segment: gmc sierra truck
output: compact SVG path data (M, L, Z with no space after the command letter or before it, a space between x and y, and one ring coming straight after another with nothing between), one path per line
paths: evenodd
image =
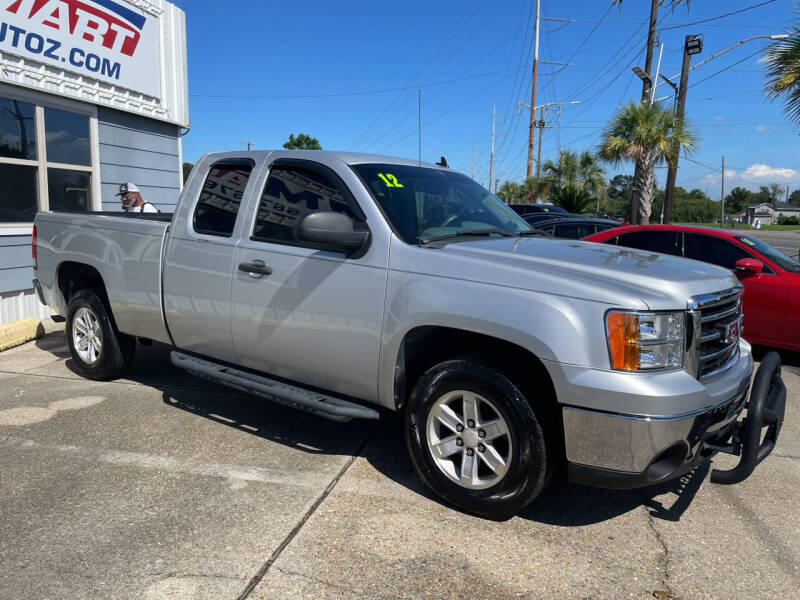
M66 334L75 368L88 379L119 378L131 365L138 339L171 345L171 363L200 377L338 421L378 418L382 411L403 411L406 444L419 475L443 499L467 511L491 518L507 517L531 502L557 471L582 484L620 488L647 486L679 476L721 451L741 457L733 470L713 470L711 481L733 484L746 478L774 447L782 423L786 397L777 353L766 356L751 386L753 363L750 345L742 339L741 285L729 271L703 263L608 245L553 240L531 229L516 213L468 177L441 166L379 156L331 152L264 151L209 154L198 160L172 214L38 213L34 230L35 287L42 302L66 319Z

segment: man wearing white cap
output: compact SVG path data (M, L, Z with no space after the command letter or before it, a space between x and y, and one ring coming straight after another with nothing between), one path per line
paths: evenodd
M144 201L137 186L133 183L128 182L120 185L120 192L116 195L121 197L122 205L122 209L127 212L142 213L158 213L159 211L154 205L148 202Z

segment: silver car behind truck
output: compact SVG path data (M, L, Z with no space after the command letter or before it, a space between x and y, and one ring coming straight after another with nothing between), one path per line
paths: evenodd
M108 379L121 376L132 364L137 338L171 345L173 364L200 376L332 419L377 418L381 410L404 411L407 446L420 477L442 498L470 512L497 519L515 513L535 498L552 475L564 470L572 481L607 487L641 487L676 477L718 452L742 455L734 471L715 471L711 480L729 483L743 480L771 450L780 431L786 395L777 354L767 355L750 391L753 363L750 346L742 339L741 286L730 272L707 264L606 245L547 239L470 178L442 167L380 156L341 153L276 151L209 154L198 161L172 215L38 213L34 226L35 284L42 301L65 318L74 366L87 378Z

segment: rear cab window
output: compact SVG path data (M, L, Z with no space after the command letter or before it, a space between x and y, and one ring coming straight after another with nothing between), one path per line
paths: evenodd
M215 163L211 166L207 175L196 206L193 218L193 225L194 231L200 234L222 237L231 237L233 232L243 196L254 167L254 162L249 159L226 159Z

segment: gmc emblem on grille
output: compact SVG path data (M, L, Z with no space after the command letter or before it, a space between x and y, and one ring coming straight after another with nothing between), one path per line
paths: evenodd
M723 326L723 340L725 344L731 344L739 340L740 335L739 322L740 321L736 320L729 323L725 326Z

